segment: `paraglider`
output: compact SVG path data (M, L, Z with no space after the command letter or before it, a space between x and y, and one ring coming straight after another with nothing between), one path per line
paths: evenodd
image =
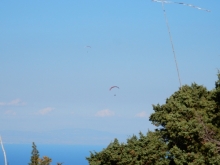
M92 47L88 45L84 47L87 49L87 53L88 53L88 49L91 49Z
M114 88L118 88L119 90L119 87L117 86L114 86L110 87L109 91L110 89L110 91ZM116 96L116 94L113 95Z

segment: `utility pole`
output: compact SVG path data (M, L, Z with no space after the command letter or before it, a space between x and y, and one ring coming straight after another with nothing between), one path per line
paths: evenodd
M0 141L3 152L4 156L5 165L7 165L7 163L6 152L5 152L2 140L1 135L0 137Z

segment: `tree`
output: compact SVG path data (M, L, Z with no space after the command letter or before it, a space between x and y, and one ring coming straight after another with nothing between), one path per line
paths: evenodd
M92 151L87 159L88 160L90 165L126 165L141 164L139 165L146 164L150 164L165 165L169 163L165 158L167 154L167 152L166 154L167 148L166 144L162 141L160 134L157 133L159 132L148 132L146 137L141 132L138 139L134 134L131 138L127 139L127 144L120 144L116 138L114 142L110 143L108 147L102 151L98 153L96 152L92 153ZM160 162L157 161L160 160Z
M39 153L36 146L34 142L33 142L32 146L33 150L32 148L31 164L30 162L29 165L50 165L50 164L52 161L52 159L46 156L42 156L44 157L42 158L39 157ZM62 165L62 163L57 163L57 165Z
M52 161L52 159L48 158L50 157L45 156L44 155L42 159L39 158L38 160L38 164L41 165L50 165L50 164Z
M31 159L31 163L28 164L30 165L38 165L39 155L39 153L36 146L34 142L32 144L32 150L31 155L32 153Z
M161 134L168 147L169 154L168 159L176 164L216 164L220 164L220 145L219 141L220 137L220 129L218 120L220 115L220 110L217 105L216 99L217 91L220 89L215 89L209 92L205 87L197 85L195 83L190 86L185 85L178 91L174 93L171 97L166 100L166 104L153 106L155 113L150 116L150 120L157 126L161 128L155 131L162 133Z
M218 79L215 83L215 88L209 91L203 86L194 83L189 86L185 85L168 98L166 100L165 104L161 105L153 105L154 113L150 116L150 120L154 125L159 127L153 132L149 132L144 136L141 132L139 138L133 136L129 139L128 139L126 144L121 144L116 140L105 149L98 153L96 152L91 152L90 157L87 158L90 165L144 165L148 164L157 165L201 165L220 165L220 72L218 72Z

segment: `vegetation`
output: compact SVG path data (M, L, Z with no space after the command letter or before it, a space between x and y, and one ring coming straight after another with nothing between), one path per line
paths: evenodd
M31 163L28 164L31 165L50 165L50 164L52 161L52 159L46 156L43 156L43 158L40 158L39 155L39 150L38 152L37 147L33 141L32 146L32 151L31 155L32 153L31 159ZM62 165L62 163L57 163L57 165Z
M37 147L33 141L32 146L32 150L31 155L32 153L31 159L31 163L28 164L30 165L38 165L39 155L39 151L38 153Z
M190 86L187 85L183 86L176 92L168 98L166 100L165 104L161 105L153 105L154 113L150 116L150 120L154 125L158 127L154 132L149 131L146 135L140 133L139 137L133 136L127 140L127 143L119 143L117 139L116 139L100 152L91 152L90 157L86 158L90 165L199 165L220 165L220 72L218 72L218 78L215 84L215 88L212 90L208 90L203 86L194 83Z

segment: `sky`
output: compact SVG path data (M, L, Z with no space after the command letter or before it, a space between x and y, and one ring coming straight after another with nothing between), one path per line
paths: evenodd
M152 104L164 104L166 99L179 89L179 83L171 45L162 9L161 3L153 2L149 0L129 0L125 1L111 0L40 0L36 1L24 0L2 0L0 6L0 134L5 143L28 143L34 141L38 143L48 143L52 142L60 144L64 143L79 144L107 144L115 138L125 141L130 136L137 135L140 131L144 133L155 128L148 119L153 112ZM214 0L182 0L176 2L183 2L211 10L211 13L178 4L165 4L165 8L173 41L182 84L190 85L195 82L200 85L204 85L210 90L214 88L214 83L217 79L217 71L220 67L220 13L219 9L220 1ZM109 87L117 85L119 89L115 88L110 91Z

